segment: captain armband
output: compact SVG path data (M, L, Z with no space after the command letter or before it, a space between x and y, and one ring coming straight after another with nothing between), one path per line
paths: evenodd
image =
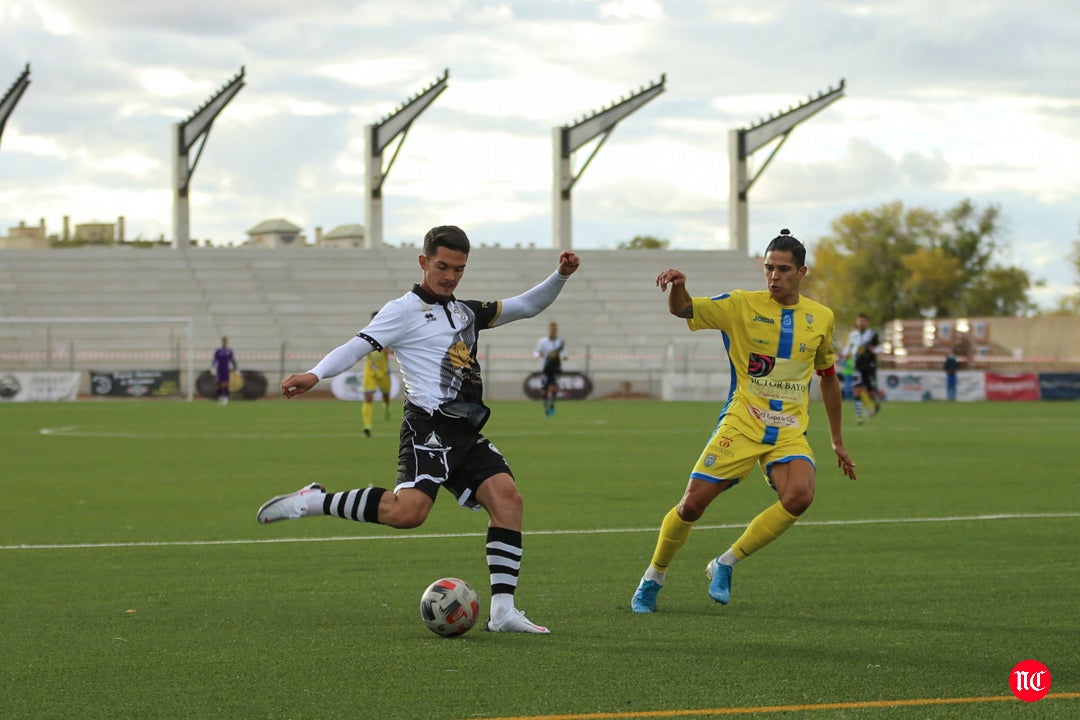
M816 373L819 377L823 377L835 375L836 373L835 365L833 365L828 368L823 370L817 370Z

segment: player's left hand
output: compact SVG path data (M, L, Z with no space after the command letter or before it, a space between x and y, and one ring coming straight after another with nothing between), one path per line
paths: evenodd
M855 464L842 444L837 444L833 443L833 449L837 457L838 466L847 477L854 481L858 481L855 470Z
M560 275L568 276L574 273L580 265L580 258L573 252L568 250L562 252L559 258L558 271Z

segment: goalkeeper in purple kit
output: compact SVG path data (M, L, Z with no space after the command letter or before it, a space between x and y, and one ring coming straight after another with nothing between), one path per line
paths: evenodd
M228 346L228 337L222 337L221 346L215 352L212 359L211 368L216 374L217 394L218 404L223 405L228 404L230 393L230 374L239 370L233 351Z

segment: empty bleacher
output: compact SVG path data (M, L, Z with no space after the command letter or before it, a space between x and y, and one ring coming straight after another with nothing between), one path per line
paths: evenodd
M264 371L273 380L283 371L307 370L330 349L353 335L383 303L406 292L420 277L417 248L304 248L268 249L241 247L178 250L121 248L0 251L0 371L174 368L183 330L162 324L82 325L66 321L47 324L13 324L11 318L116 318L193 317L196 372L203 370L222 336L227 336L243 368ZM659 379L673 342L702 344L699 356L712 357L720 352L718 337L691 337L680 322L667 314L665 297L653 284L658 272L671 266L685 271L693 294L713 294L736 287L759 288L762 283L758 260L726 251L582 250L582 266L555 304L539 316L482 333L479 348L490 398L520 398L523 377L539 368L531 352L551 321L558 322L570 356L567 369L588 371L600 396L631 384L635 390L659 393ZM540 281L556 267L556 250L475 247L457 296L485 300L514 296Z

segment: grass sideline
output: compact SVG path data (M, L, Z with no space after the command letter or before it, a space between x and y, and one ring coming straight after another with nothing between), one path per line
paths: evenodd
M501 636L476 630L457 640L438 639L419 622L418 595L437 576L460 575L478 587L486 617L487 581L482 549L485 520L441 497L425 527L405 532L323 518L258 527L253 514L264 499L317 480L335 489L390 482L396 467L396 422L377 424L375 438L361 437L358 405L320 401L213 404L139 401L0 405L4 510L0 533L0 714L5 718L381 718L661 717L704 718L746 707L754 719L1060 718L1080 715L1080 638L1077 624L1080 589L1080 473L1069 453L1080 434L1077 403L889 404L871 424L844 428L861 480L852 484L834 468L820 405L810 435L819 460L817 501L799 526L736 569L731 606L719 607L705 595L704 567L773 496L757 475L720 497L699 524L673 567L656 616L634 616L627 603L652 551L659 519L677 500L719 409L711 403L563 402L554 418L543 418L539 403L497 402L486 433L509 458L526 501L526 547L518 605L554 631L551 637ZM1052 696L1031 705L1007 698L1009 670L1027 657L1045 662L1053 674ZM945 699L969 700L961 704L904 704Z

